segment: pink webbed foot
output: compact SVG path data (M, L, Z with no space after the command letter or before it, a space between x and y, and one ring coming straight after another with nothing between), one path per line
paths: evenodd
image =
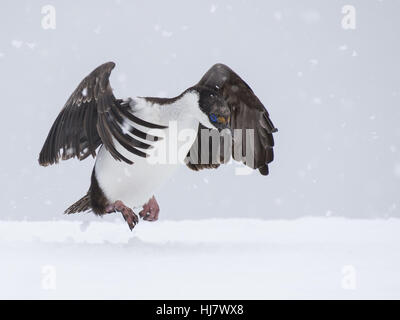
M160 209L158 204L154 196L143 206L143 210L139 212L140 217L147 221L154 221L158 220Z
M107 206L106 209L107 213L111 213L117 211L121 213L128 225L131 231L135 226L137 223L138 225L139 220L138 216L134 213L132 209L128 207L121 201L117 201L112 204Z

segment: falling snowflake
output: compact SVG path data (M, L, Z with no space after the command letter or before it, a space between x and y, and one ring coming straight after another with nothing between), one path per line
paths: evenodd
M131 177L132 175L131 171L127 168L125 166L124 171L124 173L126 177Z
M13 40L11 43L13 47L18 48L20 48L22 46L23 42L18 40Z
M283 14L279 11L275 11L273 14L275 20L277 21L281 21L283 17Z
M331 210L327 210L325 213L326 218L327 217L331 217L332 215L332 211Z
M314 97L312 101L314 104L321 104L322 102L321 98L317 97Z
M25 44L29 47L28 48L32 49L32 50L36 48L37 44L33 42L31 43L32 42L28 42Z
M100 34L100 33L102 29L102 27L101 26L97 26L93 31L94 33L99 34Z
M162 32L162 36L165 37L171 37L173 34L174 33L164 30Z
M398 178L400 178L400 163L396 163L398 164L395 164L394 171L395 176Z

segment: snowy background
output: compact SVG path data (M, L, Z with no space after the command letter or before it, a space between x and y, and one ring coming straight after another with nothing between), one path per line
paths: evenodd
M107 269L118 269L123 262L131 269L139 261L138 279L145 280L147 267L155 275L158 266L164 270L152 280L157 290L152 297L204 297L205 289L197 295L194 287L204 283L215 267L214 278L209 278L216 297L275 297L333 297L400 297L400 285L396 271L400 267L398 230L400 213L400 86L399 1L383 0L355 1L116 1L21 1L2 0L0 4L0 78L2 121L1 125L2 149L0 180L2 210L0 214L1 282L0 297L72 297L72 286L81 288L81 297L115 297L108 288L125 280L121 275L103 279L98 285L94 274L85 282L91 271L104 260L109 261L95 273L102 277ZM275 155L268 178L257 175L237 176L233 166L197 173L183 167L156 197L161 207L160 222L152 224L141 223L132 235L117 216L100 219L88 214L63 217L62 211L86 192L94 160L79 161L71 160L49 168L38 167L37 158L49 129L68 97L83 77L100 64L110 60L118 63L110 79L117 97L140 96L174 96L198 81L207 69L216 62L226 63L246 80L268 109L277 128ZM364 281L353 296L341 287L342 268L349 264L353 266ZM41 268L48 264L57 266L59 284L56 291L42 291ZM350 4L356 8L356 29L346 31L342 26L342 6ZM42 8L52 4L56 10L56 29L42 29ZM192 266L204 266L205 271L190 288L180 288L191 276L200 274ZM140 295L140 289L125 295L131 297L151 297L152 290ZM92 236L108 245L103 247L94 242ZM167 290L169 283L178 285L171 293ZM178 270L184 274L182 283L177 280ZM232 277L240 283L239 289L231 283ZM127 283L121 292L129 292ZM207 263L212 258L218 265ZM194 239L185 230L194 232ZM121 234L121 239L111 231Z

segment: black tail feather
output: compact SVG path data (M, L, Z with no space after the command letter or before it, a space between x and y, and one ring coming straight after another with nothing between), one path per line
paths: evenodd
M90 200L90 196L88 192L86 195L79 200L73 204L67 209L66 209L64 213L66 214L70 214L87 211L91 209Z

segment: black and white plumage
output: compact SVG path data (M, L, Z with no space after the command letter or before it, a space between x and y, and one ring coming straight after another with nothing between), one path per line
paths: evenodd
M189 168L196 170L215 168L229 160L230 156L265 175L269 172L268 165L273 159L273 150L274 142L272 134L277 131L270 119L267 111L248 85L234 72L224 64L215 64L202 78L198 84L189 88L175 98L160 98L140 97L121 100L114 97L109 80L111 72L115 65L112 61L98 67L83 80L72 94L52 126L39 156L40 165L45 166L75 157L82 161L90 155L96 158L88 193L81 199L66 210L66 214L90 210L99 215L120 211L132 230L139 220L132 209L143 207L139 215L147 221L157 220L159 208L153 194L162 183L166 181L180 163L186 163ZM169 155L169 161L160 162L160 153L165 159L166 145L176 145L177 155ZM209 136L203 136L204 132L218 136L216 145ZM245 136L248 129L252 132L251 141ZM205 158L201 156L208 146L209 152ZM194 134L183 134L184 139L180 139L180 133L194 132ZM233 134L227 140L226 131ZM225 132L224 139L217 134ZM246 156L251 153L250 162Z
M147 149L150 145L140 141L127 134L123 133L120 126L126 118L150 128L166 128L149 123L137 118L130 112L127 104L123 104L121 100L117 100L114 96L109 81L110 74L115 65L112 61L98 67L82 81L70 97L54 123L49 133L39 157L39 163L44 166L58 162L60 157L63 161L76 156L80 161L91 155L95 156L97 147L103 144L116 160L122 160L132 164L132 162L117 151L114 145L113 138L131 152L140 156L147 156L144 152L136 149L136 147ZM130 132L140 137L146 138L146 133L132 127Z

